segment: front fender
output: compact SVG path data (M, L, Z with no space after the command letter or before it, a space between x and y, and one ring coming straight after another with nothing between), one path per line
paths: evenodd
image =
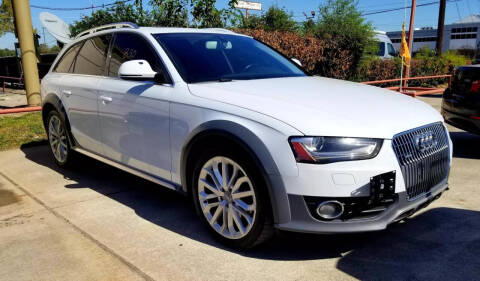
M280 175L279 169L267 147L263 141L255 134L250 130L243 126L228 120L213 120L202 124L192 130L185 143L182 149L181 158L181 180L184 191L187 191L187 177L186 173L187 167L187 159L191 149L196 141L209 134L220 134L230 139L245 149L254 160L259 168L262 174L267 187L270 198L275 223L281 223L290 221L289 203L287 193Z

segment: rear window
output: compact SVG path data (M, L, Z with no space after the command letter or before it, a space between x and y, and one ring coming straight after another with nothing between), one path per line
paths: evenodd
M75 65L72 73L90 75L95 75L100 76L105 75L105 71L106 59L110 42L111 35L103 35L86 40L81 49L75 61Z
M81 42L74 45L68 50L65 53L59 61L55 67L53 71L55 72L62 73L69 73L71 69L72 64L79 49L83 42Z

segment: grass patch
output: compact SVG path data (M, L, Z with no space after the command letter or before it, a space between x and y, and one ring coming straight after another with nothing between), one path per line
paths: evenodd
M23 145L44 141L47 139L42 120L42 116L40 112L35 112L33 113L29 113L18 115L0 115L0 150L4 150L18 148Z

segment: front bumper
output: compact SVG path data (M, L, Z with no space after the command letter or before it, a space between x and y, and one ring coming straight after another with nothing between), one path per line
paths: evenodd
M411 215L417 211L425 207L440 196L448 187L446 179L434 187L427 193L419 197L413 201L408 202L406 192L402 192L398 193L398 200L392 204L384 211L373 218L363 219L358 219L326 221L318 220L311 215L303 196L288 194L290 206L291 219L288 223L277 224L276 227L281 230L311 233L347 233L376 231L386 229L388 225Z

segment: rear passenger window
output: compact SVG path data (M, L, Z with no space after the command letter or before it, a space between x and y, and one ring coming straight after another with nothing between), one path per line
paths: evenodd
M77 44L73 46L68 50L65 53L55 67L53 71L55 72L62 73L69 73L71 69L72 64L79 49L82 44L81 43L77 43Z
M105 70L106 58L110 41L111 35L105 35L96 37L86 40L81 49L76 59L74 67L73 73L77 74L96 75L101 76L105 75Z
M110 60L108 76L114 77L118 77L118 70L121 64L126 61L142 59L148 61L154 71L161 72L161 68L157 54L154 51L142 36L136 34L130 33L116 33L115 40L112 49L111 59Z

